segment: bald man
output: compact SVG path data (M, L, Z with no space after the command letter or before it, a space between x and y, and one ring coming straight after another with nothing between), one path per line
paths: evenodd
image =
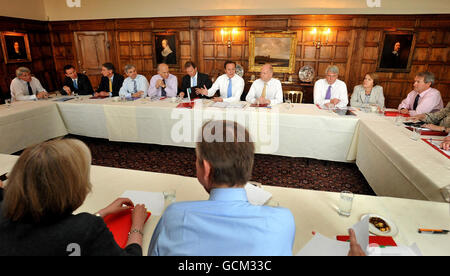
M283 93L281 83L278 79L273 78L273 67L269 64L265 64L261 69L260 78L255 81L252 85L246 97L246 101L252 104L260 104L275 105L283 102Z
M178 91L177 81L177 77L169 73L169 67L166 63L162 63L158 65L158 74L153 76L150 81L150 85L147 93L149 97L176 97Z

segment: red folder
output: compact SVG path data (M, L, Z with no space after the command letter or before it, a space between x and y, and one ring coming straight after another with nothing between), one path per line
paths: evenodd
M399 112L397 111L386 111L385 110L384 115L387 116L395 117L399 115ZM401 116L406 117L410 117L410 115L408 114L404 114L400 113Z
M268 107L268 104L251 104L250 107Z
M125 248L128 240L128 234L131 228L132 222L131 218L131 214L132 210L128 210L115 214L109 215L104 218L104 222L112 233L116 242L121 248ZM147 212L147 215L146 222L151 215L151 212Z
M380 246L380 247L393 246L397 246L397 245L391 236L369 236L369 244L376 244ZM337 240L347 242L349 242L349 236L345 236L341 235L340 236L336 236Z
M181 103L177 105L177 108L187 108L192 109L194 107L194 103L193 101L191 102Z
M430 130L428 131L421 131L421 135L432 136L447 136L447 133L446 133L439 131L434 131ZM411 131L413 130L412 127L406 127L407 129Z

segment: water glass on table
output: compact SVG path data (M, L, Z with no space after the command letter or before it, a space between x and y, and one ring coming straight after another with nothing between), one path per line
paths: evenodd
M5 103L8 109L11 107L12 100L10 99L5 99Z
M416 127L413 127L412 132L412 134L410 138L413 140L418 141L421 136L421 129Z
M352 192L346 191L342 191L340 194L339 206L338 213L342 216L350 217L351 213L353 200L354 196Z
M402 115L401 115L399 112L395 118L395 125L397 126L401 126L403 124L403 120L404 120Z

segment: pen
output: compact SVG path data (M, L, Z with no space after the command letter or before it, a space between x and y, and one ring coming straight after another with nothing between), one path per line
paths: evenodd
M418 231L418 233L422 233L435 234L448 234L446 233L450 232L449 230L437 229L425 229L419 228Z

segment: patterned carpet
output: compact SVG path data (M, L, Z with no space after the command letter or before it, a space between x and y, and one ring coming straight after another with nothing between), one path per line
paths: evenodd
M326 161L303 158L296 158L256 154L252 180L267 185L338 192L346 190L359 194L376 195L373 191L355 164ZM92 161L94 165L149 171L195 177L196 173L195 164L195 149L189 148L131 143L110 142L105 140L70 135L69 137L80 139L88 145L92 153Z

